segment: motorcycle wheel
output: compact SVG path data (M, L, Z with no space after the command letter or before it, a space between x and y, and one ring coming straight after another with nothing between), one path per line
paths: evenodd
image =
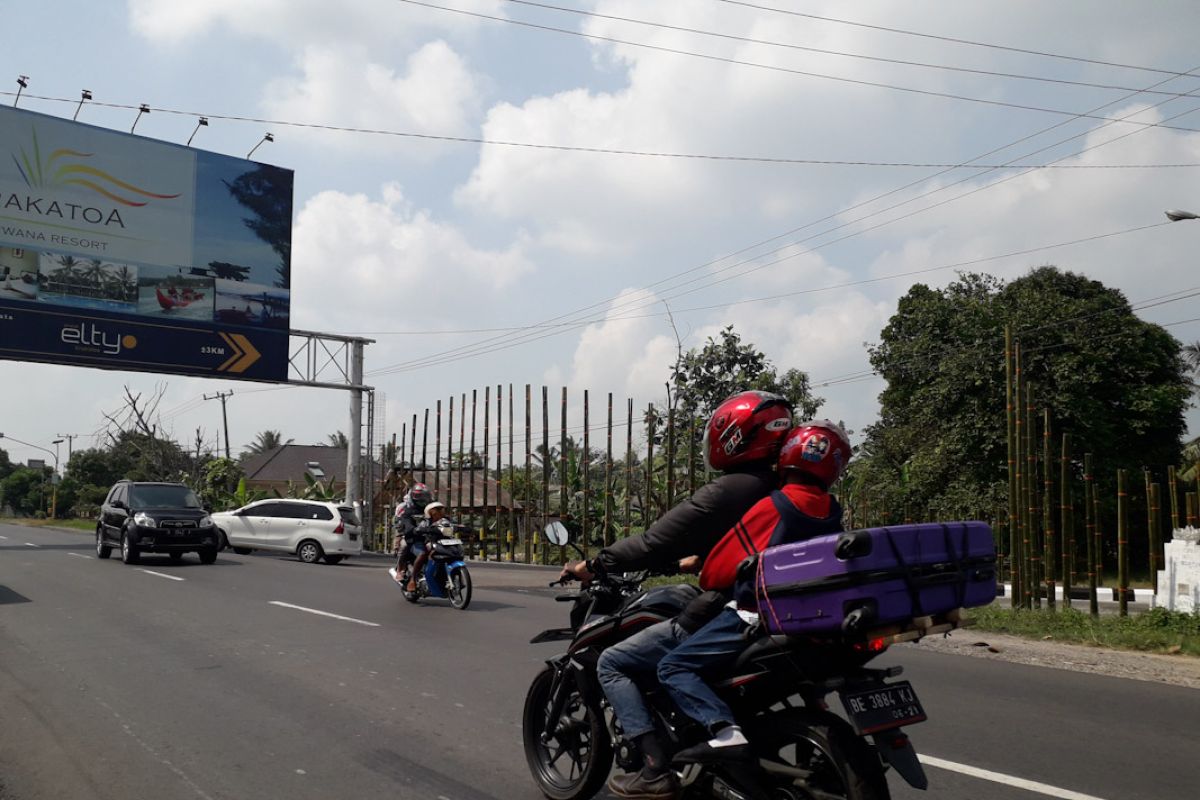
M460 610L466 610L472 598L472 585L469 573L464 567L454 571L447 582L447 590L453 607Z
M535 677L527 694L523 715L522 734L527 761L532 774L542 793L552 800L586 800L596 794L604 784L612 767L613 751L602 716L585 702L573 682L558 725L550 741L544 744L540 737L553 704L551 693L555 672L548 666Z
M760 757L811 772L805 787L796 787L789 778L777 787L772 797L789 798L793 797L808 798L817 797L827 800L889 800L890 796L882 762L874 746L862 738L841 718L827 712L798 709L762 715L747 734Z

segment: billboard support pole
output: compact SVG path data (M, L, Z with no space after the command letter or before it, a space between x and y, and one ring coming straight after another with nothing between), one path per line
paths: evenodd
M360 460L363 388L362 390L364 347L363 340L350 341L351 348L350 373L350 418L348 442L346 480L346 503L352 507L359 498L359 474Z

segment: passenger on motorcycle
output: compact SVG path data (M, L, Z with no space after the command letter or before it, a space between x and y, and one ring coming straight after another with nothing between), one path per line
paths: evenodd
M776 487L775 459L791 425L790 404L780 395L757 391L734 394L718 405L705 426L703 453L710 468L723 473L667 513L642 534L613 543L592 560L568 563L561 576L586 581L609 572L662 569L693 556L703 560L742 514ZM676 619L654 625L605 650L598 662L598 678L627 739L637 744L644 764L642 771L614 776L608 786L618 796L643 798L672 797L678 784L668 765L665 750L638 685L654 681L656 667L663 657L720 612L729 599L728 592L706 591L693 600Z
M755 555L765 548L842 531L842 507L827 490L841 475L852 453L848 438L841 426L827 420L802 423L790 432L780 452L779 471L784 481L782 488L755 504L717 546L700 577L702 588L734 585L734 600L716 617L661 659L656 675L676 705L708 730L713 739L675 754L675 762L701 762L717 758L741 759L750 757L749 743L734 719L733 712L710 687L705 679L718 676L731 667L757 630L759 608L753 569Z
M448 525L449 521L446 517L446 507L440 502L430 502L425 507L425 519L417 525L412 534L412 543L410 549L415 558L409 580L406 586L406 591L413 592L417 591L417 581L422 569L427 561L430 547L427 537L443 535L443 524Z
M397 507L395 518L395 533L394 548L397 555L396 575L399 580L411 558L414 541L414 532L421 517L426 511L426 507L433 499L432 494L424 483L416 483L407 494L403 504Z

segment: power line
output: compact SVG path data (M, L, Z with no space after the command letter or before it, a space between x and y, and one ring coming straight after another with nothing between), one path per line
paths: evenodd
M646 20L558 6L531 0L506 0L513 4L550 10L592 18L623 22L673 31L688 33L740 42L841 57L852 58L894 65L899 65L987 76L1108 90L1137 91L1131 87L996 71L883 57L761 39ZM1177 94L1172 92L1150 91L1155 94ZM1072 58L1067 56L1058 56L1062 58Z
M725 3L760 10L857 27L978 47L993 49L1104 66L1108 66L1178 76L1186 74L1170 70L1106 61L1001 45L882 26L761 5L741 0L717 0Z
M657 45L636 42L545 25L442 6L420 0L394 0L402 3L545 31L691 57L722 63L749 67L843 83L987 105L1066 116L1106 120L1110 119L1065 110L902 86L759 63ZM1152 123L1128 122L1132 125L1166 128L1191 132L1200 132L1196 129Z
M716 161L780 165L891 168L928 168L1015 169L1027 168L1027 165L1003 164L972 164L908 161L890 161L863 159L833 159L694 153L618 148L608 148L501 140L482 137L469 137L296 121L155 107L155 113L332 132L384 136L477 145L496 146L562 152L687 160ZM1200 167L1200 162L1151 164L1104 164L1068 165L1056 168L1091 170L1118 169L1179 169ZM93 102L92 105L113 109L138 110L139 105L111 102ZM56 103L73 103L78 101L67 98L26 94L25 98ZM7 91L0 91L0 96L15 94Z

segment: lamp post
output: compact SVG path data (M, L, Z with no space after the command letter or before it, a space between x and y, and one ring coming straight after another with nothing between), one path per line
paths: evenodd
M55 451L50 451L49 449L8 436L4 433L0 431L0 439L6 438L18 444L40 450L53 456L55 460L54 475L54 480L52 480L52 487L51 518L55 517L56 509L57 487L59 458L57 451L57 445L61 443L63 439L56 440L53 442L56 446Z

